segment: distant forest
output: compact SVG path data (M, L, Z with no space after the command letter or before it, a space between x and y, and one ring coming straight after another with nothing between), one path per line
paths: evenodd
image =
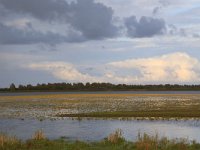
M170 91L174 90L179 91L193 90L195 91L200 90L200 85L180 85L176 84L172 85L170 84L150 85L133 85L121 84L101 83L85 83L87 84L81 83L54 83L42 84L38 84L34 86L30 84L26 85L20 85L17 87L12 83L9 88L1 88L0 91L3 92L28 92L53 91L98 91Z

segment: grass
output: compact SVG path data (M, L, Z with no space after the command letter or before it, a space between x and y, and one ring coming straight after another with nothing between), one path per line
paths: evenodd
M141 117L146 118L144 117L151 118L153 117L158 118L164 118L162 119L171 118L200 118L200 111L184 110L180 111L172 110L168 111L170 110L165 111L161 110L153 110L149 111L125 111L107 112L96 112L86 113L68 114L58 114L57 117L80 117L78 118L85 117L103 118L119 118L133 117L138 118L136 117Z
M5 135L1 136L0 137L2 137L1 141L0 150L199 150L200 148L200 144L193 141L191 142L186 139L174 139L170 140L165 137L160 138L158 135L152 136L149 135L144 133L143 135L139 134L136 141L127 141L123 138L122 133L123 132L119 129L113 133L109 134L108 137L100 141L94 142L72 141L67 141L62 139L54 140L49 140L46 138L31 139L23 142L12 137L9 137ZM33 135L38 134L37 132ZM44 135L44 133L41 134Z

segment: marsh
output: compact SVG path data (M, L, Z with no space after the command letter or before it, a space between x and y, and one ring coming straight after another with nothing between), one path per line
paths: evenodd
M188 138L191 140L195 140L200 141L200 137L196 134L200 132L200 123L199 119L200 115L200 95L198 93L154 93L132 93L128 92L114 93L100 93L96 93L50 93L23 94L9 95L5 94L0 96L0 126L1 132L5 132L10 135L15 135L22 139L26 139L37 130L43 129L50 139L55 139L61 137L66 137L74 140L78 139L83 140L99 140L103 138L108 134L119 128L123 130L125 138L133 141L138 132L154 134L156 133L171 138ZM156 112L157 116L151 112Z

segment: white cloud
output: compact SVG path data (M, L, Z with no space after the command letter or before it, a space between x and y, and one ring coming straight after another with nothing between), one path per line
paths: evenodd
M117 76L112 70L107 71L103 70L100 71L104 71L104 74L101 76L94 76L80 72L75 66L69 63L63 62L41 62L37 63L33 63L23 67L30 69L31 70L45 71L48 72L54 76L55 78L60 79L67 82L84 82L82 83L91 82L102 82L121 83L129 83L130 81L135 81L135 79L133 80L133 77L127 75L124 79L124 77Z
M108 82L117 83L140 84L145 84L150 83L154 84L161 83L169 83L173 84L178 83L192 83L200 81L199 75L200 69L200 63L197 59L192 57L185 53L176 52L178 53L173 53L155 57L149 58L130 59L121 61L113 62L102 65L108 69L102 70L102 75L98 76L87 74L85 74L80 71L73 65L69 63L63 62L47 62L33 63L27 66L30 70L38 70L47 71L55 77L62 80L70 82ZM140 73L130 72L130 70L136 70Z
M34 70L39 70L46 71L50 73L57 78L60 79L67 81L82 82L88 82L86 81L95 82L96 80L96 78L91 76L88 74L84 74L77 70L72 64L63 62L42 62L40 63L34 63L27 66L27 68Z
M158 82L165 83L188 83L198 81L200 81L199 74L200 67L200 63L197 59L192 57L185 53L181 53L177 52L178 53L175 53L164 55L157 57L148 58L132 59L121 61L109 63L112 67L129 69L136 69L140 71L140 76L136 76L132 78L138 79L134 81L136 82L145 83L151 82L158 83Z

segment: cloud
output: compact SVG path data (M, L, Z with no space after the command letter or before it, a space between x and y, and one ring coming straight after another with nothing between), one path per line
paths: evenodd
M97 39L107 37L114 37L117 33L117 27L115 27L112 23L113 16L113 12L112 8L106 6L100 3L94 3L94 1L92 0L77 0L77 3L73 3L71 6L73 9L72 13L73 12L74 12L73 19L71 19L71 22L72 26L83 33L83 35L89 39Z
M29 0L14 0L16 1L8 0L0 0L0 4L6 8L8 10L9 10L14 13L25 14L29 14L33 16L42 20L46 20L59 19L60 15L66 13L68 10L69 5L68 4L65 0L33 0L35 1Z
M157 83L161 82L162 83L187 83L191 82L198 81L200 80L199 75L200 67L200 63L197 59L192 57L185 53L180 53L176 53L168 54L157 57L150 58L132 59L116 62L109 63L109 66L110 65L117 68L130 69L134 69L139 70L140 74L141 75L135 76L133 76L132 80L137 79L136 81L142 83L146 83L150 82Z
M189 2L180 0L176 1L170 0L137 0L135 1L127 0L126 5L124 1L118 0L114 2L103 0L14 0L0 0L0 16L1 18L0 23L5 25L5 21L15 20L18 17L21 21L25 18L30 19L35 31L43 30L48 31L62 32L65 35L64 39L56 41L55 39L51 39L57 43L61 41L70 43L71 42L80 42L94 40L99 40L113 38L118 38L124 36L128 36L132 38L136 38L151 37L163 34L167 32L167 22L177 26L175 30L169 29L172 34L182 36L188 35L185 28L190 27L184 24L177 21L180 21L186 23L193 21L195 25L198 20L198 6L194 9L194 5L198 4L198 0L193 0ZM146 16L147 14L152 15L151 13L157 16L161 16L165 19L160 19ZM123 20L124 17L132 15L133 14L135 15L125 19L125 23ZM13 37L13 43L18 43L16 38L14 41L15 34ZM24 34L18 34L19 39ZM177 10L177 6L181 6L178 12ZM183 16L183 12L186 12L184 19ZM191 12L188 12L189 8L192 9ZM161 14L159 11L163 9ZM33 43L37 43L35 39ZM190 36L194 34L193 31ZM137 19L136 16L141 18ZM38 35L40 34L36 33L34 34ZM45 40L41 40L42 43Z
M164 20L163 19L159 19L145 16L142 16L138 21L135 15L125 19L125 25L127 29L127 34L128 36L133 38L136 37L140 38L145 37L151 37L157 35L159 35L165 33L166 29L166 25Z
M167 6L171 4L173 2L170 0L158 0L159 3L163 6Z
M158 84L162 83L164 84L169 83L173 84L178 83L192 83L200 81L200 63L197 59L192 57L185 53L176 52L178 53L173 53L155 57L149 58L132 59L108 63L103 65L104 69L100 69L102 75L94 75L96 74L91 75L86 73L83 73L77 69L77 67L69 63L63 62L46 62L32 63L24 67L32 70L45 71L51 74L55 77L62 80L70 82L109 82L116 83L139 84ZM93 67L95 66L90 66Z
M43 21L58 22L65 23L71 26L75 30L81 33L80 37L81 36L88 40L101 39L114 37L118 34L118 29L113 23L113 12L112 8L108 7L101 3L97 3L92 0L78 0L75 2L68 3L67 1L63 0L33 0L35 1L29 0L15 0L14 2L11 0L0 0L0 4L11 13L15 13L23 15L29 15ZM66 24L66 28L68 27ZM75 38L75 42L77 42L76 40Z
M67 37L60 35L56 33L50 32L43 33L38 31L36 31L32 29L20 29L10 26L5 25L0 23L0 44L26 44L43 43L54 44L63 42L68 40Z
M154 8L152 13L153 15L157 15L160 11L160 10L163 8L158 6Z
M77 70L74 65L70 64L71 63L61 62L42 62L40 63L33 63L25 67L30 69L33 70L37 70L46 71L53 75L55 77L62 80L76 82L94 82L98 80L96 78L91 76L88 74L84 74Z
M102 76L97 76L93 75L93 76L89 74L80 72L73 64L64 62L60 62L54 61L56 62L46 62L32 63L28 65L22 65L22 68L25 68L31 70L44 71L49 73L55 77L55 78L69 82L84 82L82 83L91 82L108 82L119 83L119 82L123 83L127 83L130 81L126 79L129 77L124 78L119 76L115 76L113 72L111 71L102 73ZM101 71L103 71L102 69Z

